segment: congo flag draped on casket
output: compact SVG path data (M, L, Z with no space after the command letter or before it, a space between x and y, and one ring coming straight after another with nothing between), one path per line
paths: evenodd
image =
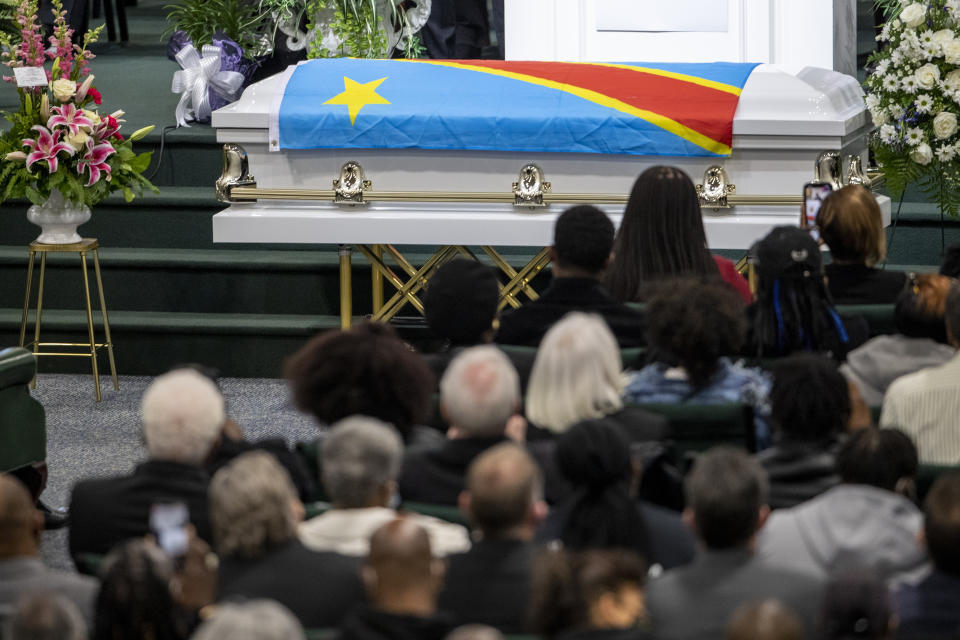
M721 63L572 63L562 62L326 59L306 62L288 69L284 90L271 117L270 150L328 148L405 148L600 153L681 156L722 156L731 154L733 120L740 94L755 64Z

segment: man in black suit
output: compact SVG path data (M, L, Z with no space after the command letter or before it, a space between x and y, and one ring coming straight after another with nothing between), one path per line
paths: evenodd
M538 346L545 333L557 321L571 311L582 311L600 314L613 332L621 348L643 346L645 342L645 329L643 317L639 312L612 298L600 283L599 278L611 261L615 233L614 226L606 214L593 206L582 205L568 209L557 219L551 253L553 280L539 298L502 315L496 340L499 344Z
M664 639L704 640L724 637L724 631L731 614L742 604L770 598L778 600L797 614L803 623L807 638L816 638L817 623L824 585L821 579L771 566L753 553L755 535L769 516L767 479L761 466L744 451L728 447L717 447L700 456L687 480L687 508L683 517L698 535L703 548L691 565L668 571L648 584L647 604L655 636Z
M530 596L532 564L536 547L533 542L536 528L546 515L547 508L543 498L542 476L534 460L521 446L504 442L488 450L476 458L468 470L466 488L460 498L460 507L465 516L478 528L481 536L469 551L448 557L446 584L440 596L440 608L455 615L459 624L478 623L492 626L507 634L520 634L526 630L526 613Z
M225 419L224 400L213 381L194 370L180 369L158 377L145 392L141 403L143 436L149 459L135 468L132 474L118 477L81 480L73 489L70 507L69 547L74 560L82 553L106 554L117 542L148 534L151 506L158 503L185 503L199 537L211 543L207 504L207 489L209 478L203 466L218 444Z

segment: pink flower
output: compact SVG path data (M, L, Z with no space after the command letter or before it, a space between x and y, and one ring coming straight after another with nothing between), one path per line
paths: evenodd
M51 116L46 125L52 130L56 126L65 126L69 130L71 135L78 135L81 126L93 127L93 121L83 114L82 110L78 109L73 103L68 103L58 107L54 107L50 110L56 115Z
M87 140L87 151L78 163L77 167L78 173L82 175L84 171L89 171L89 179L86 186L91 186L97 182L100 178L101 172L107 172L109 181L110 167L105 160L116 151L113 146L107 143L94 144L93 140Z
M51 131L40 125L35 125L31 128L39 132L36 139L23 139L22 143L32 151L26 158L26 168L30 168L33 163L46 160L50 174L56 172L58 167L57 154L63 150L70 156L74 155L74 150L70 145L60 141L60 131Z
M94 135L97 140L105 141L114 136L119 136L118 132L120 125L117 120L117 119L110 115L101 116L101 122L94 130Z

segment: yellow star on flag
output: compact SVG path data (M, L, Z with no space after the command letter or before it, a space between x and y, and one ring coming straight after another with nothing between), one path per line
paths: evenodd
M344 81L345 90L322 104L346 105L352 126L359 112L364 106L372 104L392 104L387 100L375 92L377 88L386 79L386 77L366 83L359 83L345 76Z

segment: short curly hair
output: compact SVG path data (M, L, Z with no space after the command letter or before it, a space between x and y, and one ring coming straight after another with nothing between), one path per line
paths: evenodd
M434 374L423 358L400 340L388 325L366 322L348 330L329 331L314 338L287 360L285 372L296 405L301 410L311 414L322 424L329 425L351 415L366 415L393 424L406 438L413 426L423 422L430 406L430 395L436 384Z
M739 354L746 334L746 307L741 297L728 285L718 281L694 278L672 280L669 286L658 286L649 303L648 341L655 349L656 359L667 364L683 366L691 384L695 389L706 386L716 371L719 358Z

